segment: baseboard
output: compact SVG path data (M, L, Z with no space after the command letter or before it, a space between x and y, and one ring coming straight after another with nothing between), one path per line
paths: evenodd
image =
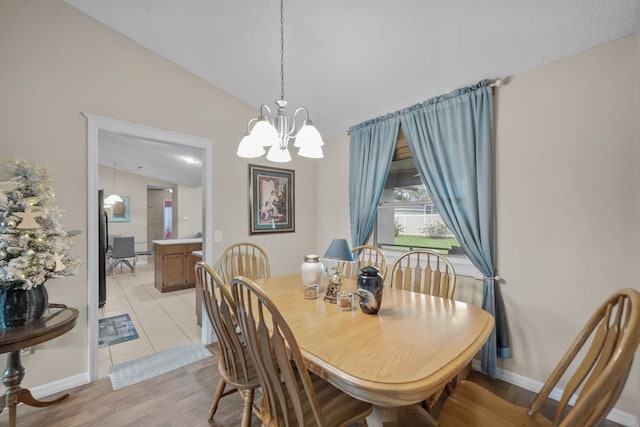
M89 377L88 373L83 373L46 384L32 388L30 390L33 396L37 399L42 399L57 393L63 392L78 386L84 385L89 383Z
M543 383L531 379L518 374L517 374L498 368L496 373L498 379L532 392L537 393L541 390ZM610 412L606 419L628 427L640 427L640 425L637 417L631 414L614 408ZM563 393L563 389L558 388L554 388L549 396L552 399L558 401ZM481 371L481 361L473 359L472 366L474 370ZM575 396L570 400L570 404L575 403Z
M33 395L37 400L51 395L57 393L65 391L75 387L89 383L89 376L86 372L85 374L80 374L50 383L30 389ZM535 393L539 392L543 385L541 382L498 368L496 373L498 379L509 383ZM640 427L637 417L629 413L613 408L606 419L628 427ZM555 387L550 394L550 398L558 401L564 390ZM480 366L480 361L473 359L472 366L474 370L481 371Z

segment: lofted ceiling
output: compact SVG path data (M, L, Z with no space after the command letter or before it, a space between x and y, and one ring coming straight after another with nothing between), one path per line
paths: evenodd
M99 164L110 168L114 168L118 171L139 175L170 184L177 184L193 188L202 185L202 150L158 141L150 139L143 139L100 130L98 140Z
M344 133L353 125L483 80L511 76L633 33L640 29L640 0L631 0L285 0L284 92L292 111L299 106L307 107L313 121L326 141ZM265 103L274 110L274 102L280 95L280 3L276 0L64 0L69 4L129 38L199 76L255 108ZM238 128L238 141L244 131Z

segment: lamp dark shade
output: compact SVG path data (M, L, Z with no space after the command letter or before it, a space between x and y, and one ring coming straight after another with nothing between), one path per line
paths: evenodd
M346 239L333 239L333 240L322 258L343 261L353 262L354 258L350 247Z

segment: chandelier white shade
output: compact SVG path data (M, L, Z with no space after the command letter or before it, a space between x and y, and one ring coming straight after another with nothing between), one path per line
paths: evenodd
M251 119L248 124L247 130L238 147L237 156L245 158L256 158L262 156L265 152L264 147L270 147L267 153L266 159L273 162L282 163L291 161L291 155L289 151L289 140L295 139L293 146L299 149L298 155L311 158L323 158L322 146L324 143L321 136L309 118L308 110L304 107L300 107L295 110L290 124L286 109L287 102L284 98L284 13L283 0L280 1L281 22L281 94L280 99L276 100L277 110L275 117L267 105L262 104L260 108L260 117ZM296 121L298 114L304 112L304 119L301 123Z
M324 143L320 134L314 126L310 120L306 120L305 123L299 131L294 143L294 147L301 148L306 146L309 147L319 147L325 144ZM304 143L300 142L303 141Z
M115 194L111 194L106 198L104 200L104 204L111 205L118 203L123 202L123 200L119 195Z

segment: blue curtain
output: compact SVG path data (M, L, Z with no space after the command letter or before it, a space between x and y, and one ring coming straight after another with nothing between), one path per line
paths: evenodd
M387 115L389 116L371 120L355 126L350 129L350 164L349 173L350 185L349 189L350 201L351 240L352 247L365 244L372 233L375 222L377 207L386 181L398 134L399 122L397 115Z
M493 131L493 97L491 88L481 83L475 86L461 89L408 108L399 112L401 124L418 170L435 206L446 224L455 235L465 253L484 276L483 285L483 308L494 316L497 325L482 351L482 370L492 377L496 376L497 357L510 358L510 348L505 313L499 287L495 286L495 210Z

